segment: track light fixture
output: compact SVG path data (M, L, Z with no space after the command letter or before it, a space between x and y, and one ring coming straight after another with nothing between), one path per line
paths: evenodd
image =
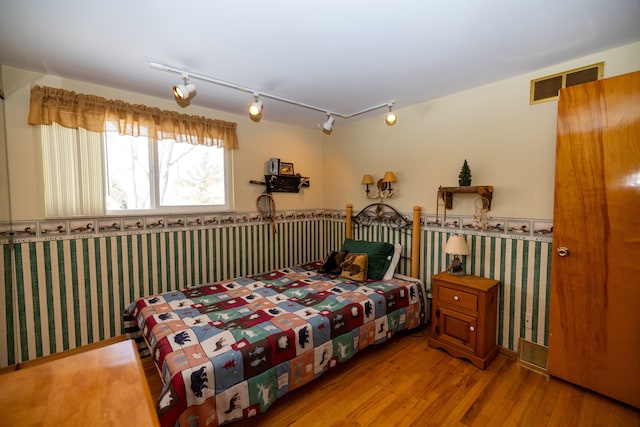
M259 95L258 93L254 93L254 102L250 103L248 107L249 115L251 119L257 122L258 121L262 118L263 102L259 99Z
M263 104L259 97L267 98L316 111L326 113L327 117L326 121L322 124L322 131L327 134L331 134L336 117L347 119L387 107L389 108L389 112L386 116L386 121L387 125L391 126L396 123L397 117L392 111L392 106L396 101L390 101L370 107L364 109L350 114L342 114L319 107L276 95L263 92L259 92L253 89L200 74L191 72L165 63L164 62L145 58L150 67L158 70L181 74L184 81L184 85L176 85L173 89L174 95L179 104L188 104L188 101L196 95L195 85L188 83L189 77L202 80L222 86L253 94L255 101L249 105L249 115L252 120L257 121L261 120Z
M334 122L335 124L335 118L329 113L327 113L327 120L323 123L322 128L323 132L328 135L332 133Z
M397 121L397 117L394 112L393 114L392 108L393 102L390 102L388 105L389 111L386 116L385 121L388 126L394 126Z
M188 101L194 97L196 93L196 89L194 84L188 84L189 79L189 75L187 73L183 73L182 76L184 84L180 85L175 85L173 88L174 97L175 97L177 101Z

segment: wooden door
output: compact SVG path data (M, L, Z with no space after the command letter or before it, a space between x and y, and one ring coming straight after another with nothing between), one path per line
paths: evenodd
M550 301L549 348L548 373L640 408L640 71L625 75L563 89L560 94L558 113L553 249L552 275ZM565 257L557 253L563 246L569 250Z

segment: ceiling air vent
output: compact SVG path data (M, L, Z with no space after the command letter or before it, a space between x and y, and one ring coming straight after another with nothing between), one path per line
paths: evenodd
M562 88L597 80L603 78L604 62L600 62L592 65L532 80L530 86L530 104L548 101L558 98L559 90Z

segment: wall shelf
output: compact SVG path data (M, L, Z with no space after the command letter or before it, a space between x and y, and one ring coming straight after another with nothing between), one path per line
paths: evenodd
M438 198L442 198L446 209L452 209L453 203L453 194L460 193L468 193L479 194L483 199L483 205L487 210L491 209L493 186L488 186L469 186L447 187L440 186L438 190Z
M266 181L255 181L251 180L250 183L253 184L266 185L266 193L279 192L298 193L302 187L310 187L309 177L282 175L264 175Z

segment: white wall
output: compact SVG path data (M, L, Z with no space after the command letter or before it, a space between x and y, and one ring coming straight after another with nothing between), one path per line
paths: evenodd
M265 121L255 123L245 116L240 116L195 106L180 109L170 97L162 99L87 83L5 66L1 68L5 86L6 129L8 150L11 193L12 220L35 220L44 218L43 185L39 128L27 124L31 88L35 85L56 87L136 104L142 104L183 113L204 116L238 123L239 149L233 152L234 161L235 211L256 211L255 202L257 195L264 191L264 186L249 184L249 180L264 180L265 165L269 158L280 157L283 161L294 162L296 171L311 178L311 186L298 194L278 193L275 198L277 210L296 209L317 209L322 207L322 164L317 160L322 158L322 132Z
M9 186L7 168L8 168L7 155L4 120L4 101L3 97L0 97L0 221L10 221L10 207ZM2 93L2 88L0 87L0 96ZM0 84L1 86L1 72L0 74Z
M398 180L395 185L396 195L391 203L403 212L410 212L414 205L420 205L426 213L436 213L436 193L439 186L455 186L462 163L467 158L472 172L474 185L494 185L494 195L491 216L496 217L551 219L553 215L553 193L555 160L556 100L529 106L529 84L531 79L603 61L606 78L640 69L640 41L537 71L398 110L398 123L390 128L384 124L383 115L338 126L329 137L314 129L304 129L263 120L256 124L246 117L193 106L181 111L171 99L158 98L4 66L2 70L6 97L5 106L13 220L35 220L44 218L39 130L27 124L30 90L33 85L44 85L172 110L237 122L240 147L234 154L235 211L255 211L255 198L263 189L247 181L261 179L268 159L274 156L294 163L296 171L311 178L311 186L299 194L278 193L276 197L277 209L344 209L345 203L353 203L355 210L368 203L361 183L362 174L371 173L377 180L387 170L394 171ZM474 196L455 195L451 214L470 215L474 213Z
M340 208L347 201L353 203L355 209L363 207L367 202L361 180L363 174L370 173L378 180L386 170L394 171L398 180L395 186L396 196L389 202L404 212L410 212L414 205L422 206L424 212L436 214L436 192L439 186L458 186L457 179L463 161L467 159L472 172L472 185L494 185L494 192L491 216L500 217L547 219L553 218L553 209L557 100L529 105L530 80L552 74L604 61L605 78L640 69L640 43L635 43L558 65L398 110L398 123L391 128L384 125L384 115L336 127L331 136L324 136L325 207ZM473 215L475 197L455 194L451 214Z

